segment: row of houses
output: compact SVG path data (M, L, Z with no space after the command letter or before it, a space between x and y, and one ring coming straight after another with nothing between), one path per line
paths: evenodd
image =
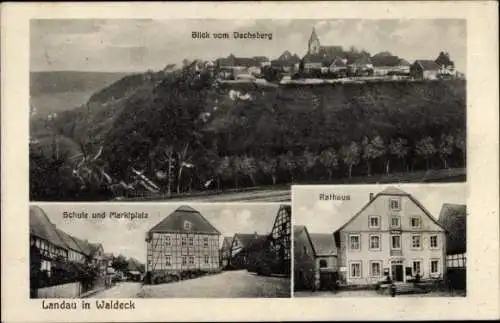
M289 206L282 206L279 210L270 233L265 235L236 233L233 237L224 237L220 248L220 239L221 233L198 211L189 206L181 206L148 231L146 235L146 245L147 253L146 274L152 282L164 277L172 277L172 279L181 279L185 275L191 273L213 273L228 268L262 269L262 273L271 273L290 274L290 250L291 210Z
M355 76L396 77L407 77L415 79L430 79L447 78L463 76L455 70L455 65L448 52L440 52L436 60L422 59L415 60L412 64L406 60L386 51L371 56L365 51L344 51L341 46L322 46L314 28L309 39L306 54L301 58L296 54L286 50L277 58L272 60L265 56L243 57L237 57L232 54L224 58L219 58L211 62L207 62L205 67L217 69L218 77L223 79L232 78L249 78L261 76L265 68L270 68L291 75L299 73L306 75L313 75L330 74L338 77Z
M294 226L294 276L296 289L333 289L335 285L352 286L372 286L388 278L397 283L407 283L417 279L439 281L448 280L456 289L465 289L466 248L465 239L466 206L462 205L444 204L437 221L422 204L411 195L397 188L391 187L375 195L371 193L365 205L348 221L335 232L318 234L309 232L306 226Z
M31 265L30 272L32 279L30 288L32 293L32 297L43 297L44 292L43 289L67 283L72 283L72 278L68 277L55 277L57 272L63 271L66 276L73 272L87 268L92 268L97 271L97 279L104 285L107 274L107 270L109 263L109 255L104 253L102 244L98 243L92 243L86 240L73 236L58 228L50 220L44 210L37 206L30 206L30 261ZM74 267L80 265L78 268L71 268L70 263ZM87 286L89 289L93 286ZM78 290L82 291L82 287Z
M279 274L289 276L291 265L291 207L287 205L280 206L269 234L259 234L237 233L232 237L224 237L221 249L221 264L222 268L229 269L233 268L244 269L261 274Z

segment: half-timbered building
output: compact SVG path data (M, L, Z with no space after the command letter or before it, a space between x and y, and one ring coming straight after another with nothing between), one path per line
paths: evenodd
M150 276L173 275L180 276L183 271L201 271L210 272L217 271L220 267L220 255L219 244L220 232L198 211L188 206L182 206L169 215L163 220L147 232L146 239L147 256L146 271Z
M271 251L275 256L279 265L276 269L277 273L289 275L290 274L291 256L291 205L281 205L277 213L271 232L271 241L270 245Z

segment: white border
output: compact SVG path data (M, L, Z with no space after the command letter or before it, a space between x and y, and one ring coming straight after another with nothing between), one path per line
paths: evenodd
M498 8L495 2L461 2L405 2L237 3L84 3L2 4L2 167L2 320L31 322L38 321L200 321L323 320L468 319L499 318L499 300L498 171ZM474 262L475 272L470 274L468 283L470 287L467 298L441 299L424 298L388 299L279 299L224 300L136 299L136 311L49 311L40 309L40 301L28 301L28 247L28 223L28 158L27 147L28 138L29 18L151 18L156 19L179 18L274 18L286 19L309 18L365 18L369 19L392 18L467 18L468 68L467 114L468 122L468 180L470 195L468 206L473 220L468 223L468 240L474 256L467 259Z

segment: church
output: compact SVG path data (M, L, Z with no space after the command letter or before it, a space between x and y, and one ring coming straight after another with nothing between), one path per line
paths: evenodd
M308 49L307 53L303 58L304 69L309 70L326 68L333 69L337 70L347 68L347 60L343 56L343 50L341 46L327 46L321 45L319 38L316 33L314 26L308 42Z

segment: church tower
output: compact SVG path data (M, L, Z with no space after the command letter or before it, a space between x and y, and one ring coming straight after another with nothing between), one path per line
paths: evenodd
M316 34L314 26L308 43L308 53L311 54L315 54L319 53L320 47L320 42L318 37Z

